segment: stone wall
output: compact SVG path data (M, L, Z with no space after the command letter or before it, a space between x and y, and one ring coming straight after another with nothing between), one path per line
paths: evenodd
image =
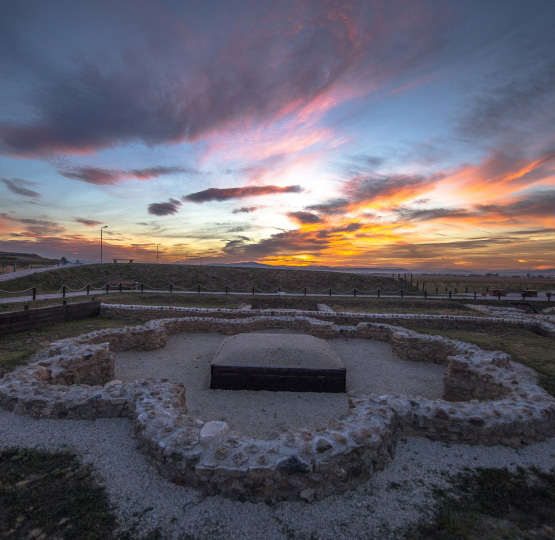
M54 343L37 362L15 370L0 380L0 405L8 410L37 417L64 418L87 418L118 416L133 418L135 435L143 452L164 476L177 483L193 486L207 493L258 501L285 499L313 500L356 487L392 459L396 439L400 436L424 436L438 440L475 444L503 444L515 446L541 440L555 434L555 400L531 380L522 377L513 368L507 355L497 352L486 352L473 345L441 337L418 334L410 330L372 321L370 317L352 318L354 325L342 325L297 313L280 316L268 314L234 319L218 316L214 310L209 317L196 316L152 320L144 325L98 331ZM148 350L163 347L169 335L180 332L219 332L226 335L270 328L290 328L325 338L348 336L388 341L400 357L412 361L431 361L446 365L445 398L438 400L397 395L350 395L348 415L340 416L321 431L301 430L279 434L270 439L255 439L245 434L233 433L224 422L203 422L187 415L184 386L151 379L126 383L113 380L113 351L137 348ZM132 312L130 308L115 307L111 310Z

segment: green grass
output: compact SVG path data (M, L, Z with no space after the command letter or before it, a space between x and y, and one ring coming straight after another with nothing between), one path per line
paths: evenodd
M0 336L0 377L12 370L19 365L27 364L35 353L41 349L49 346L51 342L70 337L74 337L95 330L105 328L117 328L131 325L135 323L127 319L108 319L100 317L94 317L75 321L50 325L35 330L14 334Z
M515 361L533 368L539 375L539 381L546 391L555 397L555 341L551 338L541 336L529 330L521 328L499 326L495 331L490 330L482 332L463 329L432 329L421 327L417 324L402 324L418 332L434 335L440 335L474 344L485 350L499 350L508 353Z
M436 490L435 496L439 501L439 505L432 520L421 524L406 535L407 540L521 540L527 539L552 540L555 536L555 468L549 473L541 472L535 469L520 469L512 473L506 469L486 469L480 468L450 477L451 488L444 490Z
M482 316L482 314L469 308L460 302L454 301L437 299L389 298L334 298L332 297L321 301L336 311L348 311L360 313L393 313L406 314L411 313L453 315L461 315Z
M114 533L117 522L110 506L106 492L98 485L93 476L91 467L82 465L74 454L68 453L46 453L33 450L11 449L0 452L0 538L36 538L74 540L108 540L116 537Z

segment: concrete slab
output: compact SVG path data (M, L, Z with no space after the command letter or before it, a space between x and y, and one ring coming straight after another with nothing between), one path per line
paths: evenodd
M346 369L337 355L325 341L308 335L292 334L249 333L227 337L222 344L211 363L211 389L261 390L321 392L345 392Z

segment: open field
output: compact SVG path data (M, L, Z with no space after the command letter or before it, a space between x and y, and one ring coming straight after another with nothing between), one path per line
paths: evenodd
M131 280L145 284L145 288L156 289L168 289L171 281L176 288L194 289L199 285L205 290L224 291L227 286L230 291L249 293L254 286L257 291L278 291L279 287L289 292L302 292L305 287L311 292L324 292L330 289L339 292L349 292L355 288L366 291L375 290L379 288L383 291L398 291L402 285L406 292L416 292L415 288L388 277L334 272L320 272L300 270L237 268L233 267L152 264L112 264L75 266L18 278L1 283L0 289L4 291L22 291L35 286L41 293L56 292L64 285L74 290L83 288L88 284L101 289L108 281L120 281Z
M468 292L480 292L493 289L503 289L518 292L525 290L551 291L555 290L555 279L501 277L471 276L436 276L416 275L413 275L413 285L419 284L420 289L424 288L430 293L435 292L436 288L441 292L453 291L464 292L468 287Z

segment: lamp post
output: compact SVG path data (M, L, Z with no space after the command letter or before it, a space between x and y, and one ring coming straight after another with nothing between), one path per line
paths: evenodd
M186 251L186 263L187 265L187 261L188 251Z
M101 265L103 262L103 240L102 242L103 234L103 229L109 227L106 225L102 227L101 226L100 233L101 231L100 239L100 243Z
M161 244L157 244L156 247L156 262L158 265L158 246Z

